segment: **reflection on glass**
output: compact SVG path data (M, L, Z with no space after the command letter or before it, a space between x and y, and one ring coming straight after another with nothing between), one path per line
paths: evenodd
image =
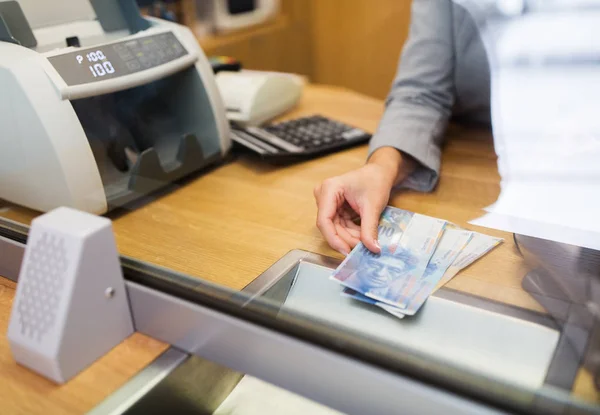
M484 12L500 4L504 23L517 24L522 31L504 44L510 68L521 71L499 81L500 122L494 127L503 185L501 203L489 209L508 218L504 224L514 225L514 215L526 215L528 220L550 222L560 227L549 235L547 227L519 229L513 244L511 233L500 233L506 243L481 263L462 271L452 285L436 292L415 316L399 319L382 310L340 295L342 288L329 278L339 261L307 253L286 255L278 265L261 273L289 250L297 248L329 253L315 233L311 189L326 167L338 171L364 157L341 159L341 167L327 161L280 168L262 165L246 158L170 187L170 191L110 214L121 253L127 279L269 328L402 375L512 409L567 414L570 407L597 410L600 373L598 319L600 315L598 281L600 259L593 234L584 247L552 242L532 236L573 238L573 225L586 232L597 227L595 203L598 195L597 135L598 41L581 28L597 30L595 1L488 1L477 2ZM125 195L131 188L131 174L143 153L154 147L161 166L170 171L179 164L179 139L189 133L214 135L214 128L195 130L198 114L193 108L207 104L187 98L184 81L197 79L187 70L147 85L108 95L73 100L73 106L85 130L112 208L133 200ZM445 218L445 208L452 209L456 221L467 221L481 200L493 201L496 189L462 180L466 170L485 171L484 160L468 160L482 144L468 138L451 150L464 156L460 163L448 165L448 178L457 180L430 198L402 194L399 199L433 215ZM367 256L354 266L369 269L368 288L385 286L386 273L400 274L411 264L394 256L373 261ZM257 389L272 395L272 388L250 377L221 409L226 413ZM39 213L0 202L0 215L26 224ZM596 48L589 54L560 49L554 41L560 36L564 40L573 37ZM370 100L357 100L356 107L344 94L331 105L333 113L347 105L359 119ZM153 177L139 193L151 192L168 183ZM201 146L205 156L220 153L218 140ZM320 105L331 98L320 89L307 97ZM549 169L562 182L535 182ZM0 235L15 239L15 230L4 224ZM523 187L508 189L515 177L525 179ZM562 25L565 16L582 25ZM510 132L521 141L503 141ZM565 32L551 32L557 21ZM540 139L555 138L555 148ZM531 202L524 211L524 197ZM536 50L538 39L544 47Z
M584 408L583 404L569 396L573 378L581 363L582 356L573 353L573 329L586 336L591 334L580 325L565 325L565 321L546 314L488 301L483 298L444 288L430 298L417 317L400 320L382 310L340 295L341 287L329 277L338 263L326 257L296 251L285 257L243 290L234 292L181 275L176 276L167 271L157 275L164 282L156 286L202 304L210 304L225 311L303 339L358 358L388 370L414 377L426 382L440 382L446 386L508 408L539 412L543 408L561 408L544 413L563 413L564 405ZM156 282L145 280L152 286ZM180 289L187 286L189 291Z

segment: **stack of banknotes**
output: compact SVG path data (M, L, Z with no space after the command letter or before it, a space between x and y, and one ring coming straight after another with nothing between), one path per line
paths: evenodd
M388 206L381 215L378 233L378 240L382 251L376 255L360 243L356 246L330 277L344 287L342 295L376 306L400 318L409 315L414 315L422 306L430 295L453 278L460 271L487 253L502 242L502 238L498 238L463 229L447 221Z

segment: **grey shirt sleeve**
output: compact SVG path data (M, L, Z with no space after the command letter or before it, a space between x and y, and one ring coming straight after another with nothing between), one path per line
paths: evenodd
M418 162L418 167L413 174L402 182L399 187L411 188L420 191L430 191L436 186L439 176L442 139L455 102L454 75L453 9L451 0L413 0L409 35L402 52L397 74L386 102L386 108L377 130L370 141L369 156L378 148L391 146L412 157Z

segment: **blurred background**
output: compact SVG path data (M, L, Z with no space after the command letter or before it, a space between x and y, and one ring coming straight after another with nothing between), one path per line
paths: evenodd
M410 18L411 0L378 0L375 8L371 0L137 0L144 14L164 18L182 23L193 30L207 56L230 56L240 61L245 69L271 70L296 73L306 76L312 83L323 83L347 88L380 99L385 98L396 70L400 52L407 35Z

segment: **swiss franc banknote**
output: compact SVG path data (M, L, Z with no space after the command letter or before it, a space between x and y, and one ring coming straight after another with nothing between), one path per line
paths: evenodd
M423 275L443 233L447 222L443 220L414 213L393 251L390 244L385 244L379 254L372 253L360 242L334 272L331 278L341 284L375 300L394 306L398 305L403 298L402 294L411 289Z
M435 292L447 283L462 270L486 254L501 243L504 239L473 232L473 236L451 265L446 271L443 276L437 284L433 291Z
M396 307L381 303L378 303L377 306L381 308L390 314L391 314L396 317L401 319L405 317L407 315L401 311L397 308Z
M397 316L407 314L411 315L415 314L431 293L441 278L473 236L474 232L455 228L446 228L431 258L423 275L418 281L410 290L403 294L403 301L396 306L392 306L369 298L356 291L346 288L343 292L345 296L368 303L376 305Z
M473 237L474 233L470 231L458 229L448 228L444 232L436 249L427 266L425 272L412 289L404 294L404 301L398 306L396 306L396 313L399 312L406 315L414 315L432 293L438 283L466 246ZM389 311L389 307L384 307L380 304L376 304Z
M390 252L395 252L398 244L402 236L414 214L413 212L407 211L393 207L387 206L382 213L379 223L378 230L378 241L381 247L387 247Z
M396 307L385 304L378 301L365 296L356 291L346 287L342 292L340 296L351 298L368 304L375 305L381 308L399 318L403 318L405 315L401 312Z

